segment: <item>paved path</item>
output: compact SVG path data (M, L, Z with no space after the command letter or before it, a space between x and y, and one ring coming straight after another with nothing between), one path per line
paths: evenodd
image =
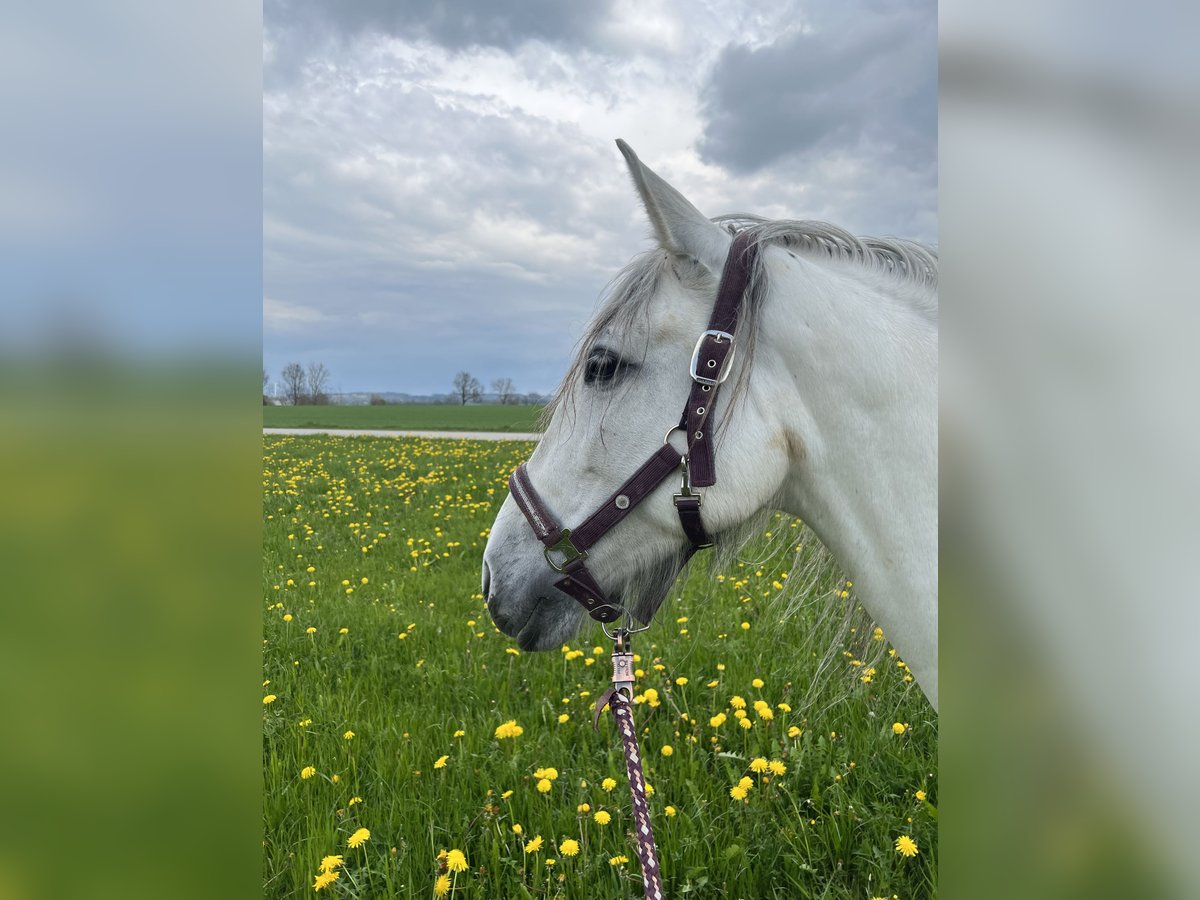
M361 436L376 437L407 437L479 440L510 440L537 441L541 435L533 433L438 431L414 430L350 429L326 428L263 428L263 433L271 435L327 435L357 437Z

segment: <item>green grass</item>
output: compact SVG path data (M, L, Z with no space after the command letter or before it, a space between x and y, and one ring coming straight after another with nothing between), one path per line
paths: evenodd
M263 406L263 427L288 428L340 428L418 430L520 432L537 432L537 422L542 410L542 406L460 405L407 404L380 406Z
M270 436L264 437L264 694L277 697L264 707L264 896L309 897L322 856L344 855L340 878L318 897L431 897L441 849L462 849L470 869L455 876L453 897L641 898L620 744L608 716L594 734L590 705L608 683L608 642L591 629L570 647L583 653L518 654L512 642L493 628L479 593L479 560L510 471L533 447L523 442ZM871 628L840 631L843 584L833 572L804 579L790 552L802 531L794 521L781 516L729 571L713 576L697 565L676 586L652 630L638 637L641 741L668 897L817 898L930 897L936 886L937 717ZM758 756L786 764L786 775L756 781L745 802L728 794ZM811 586L789 618L776 597L788 571ZM917 839L920 855L906 860L892 848L902 833ZM744 697L752 729L740 729L730 701ZM525 730L515 739L497 740L495 728L512 719ZM536 790L538 767L558 769L548 794ZM583 803L613 815L607 828L577 810ZM579 856L563 857L556 844L569 836L581 844ZM356 829L369 828L370 840L355 850L346 845ZM764 721L753 708L762 698L775 716ZM542 850L524 853L524 841L540 834ZM832 641L831 667L813 678ZM893 734L893 721L910 724L904 735ZM600 785L607 776L618 782L610 794ZM614 866L608 860L623 853L631 862ZM817 551L805 544L800 562Z

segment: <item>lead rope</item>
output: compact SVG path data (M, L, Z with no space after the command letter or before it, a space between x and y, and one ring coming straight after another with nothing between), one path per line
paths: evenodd
M641 758L632 712L633 676L633 655L630 647L628 630L619 628L611 635L616 643L612 656L613 670L612 686L597 700L594 713L594 727L598 730L599 718L606 703L611 710L621 736L631 796L637 851L642 871L646 900L663 900L664 895L655 839L650 819Z

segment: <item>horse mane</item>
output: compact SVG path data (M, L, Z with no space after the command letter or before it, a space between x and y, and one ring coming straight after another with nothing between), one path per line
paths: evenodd
M750 214L721 215L710 220L734 235L748 230L759 247L776 246L796 254L849 264L869 275L887 281L921 316L937 319L938 256L936 249L918 242L897 238L857 237L833 224L810 220L773 220ZM617 274L604 291L599 311L579 340L570 367L542 414L540 427L544 428L556 411L566 405L573 385L580 382L590 351L605 333L626 333L638 318L648 319L649 306L656 293L660 279L672 268L683 281L695 278L695 273L678 269L667 251L656 247L635 257ZM765 254L760 253L751 277L739 327L739 351L749 363L753 356L759 312L767 294ZM743 365L732 389L733 403L744 393L751 365Z

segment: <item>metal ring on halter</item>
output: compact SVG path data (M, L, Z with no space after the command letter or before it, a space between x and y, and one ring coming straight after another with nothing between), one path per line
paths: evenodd
M646 631L652 626L648 624L641 627L623 627L618 625L615 631L619 632L623 631L627 634L631 635ZM601 622L601 627L606 636L611 640L617 641L617 634L609 631L606 623ZM628 618L631 624L633 623L633 617L628 611L623 609L622 614L622 619Z
M676 425L669 429L664 436L664 445L669 445L671 435L676 431L686 431L686 426L682 425Z

